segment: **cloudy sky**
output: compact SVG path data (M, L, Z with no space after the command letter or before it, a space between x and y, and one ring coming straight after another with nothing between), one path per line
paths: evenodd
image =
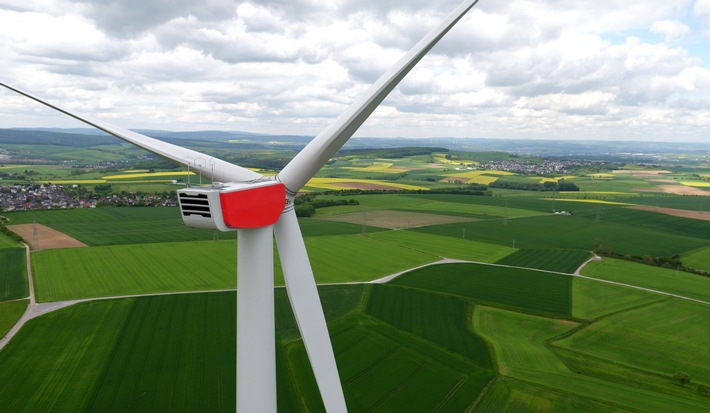
M0 81L127 128L178 130L237 130L261 133L316 135L457 4L460 0L273 0L253 1L213 0L0 0ZM356 136L391 137L462 137L686 141L710 141L710 0L482 0L417 67L362 127ZM81 125L3 89L0 93L0 127L75 127Z

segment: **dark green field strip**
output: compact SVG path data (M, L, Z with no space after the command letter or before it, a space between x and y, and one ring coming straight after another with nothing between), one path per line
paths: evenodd
M17 301L0 302L0 337L4 337L20 318L25 311L29 303L29 300L15 300Z
M10 300L29 296L27 277L25 253L25 248L5 248L0 250L0 301Z
M536 198L520 197L504 197L506 198L483 196L449 194L428 194L424 193L419 194L406 195L406 196L419 199L442 202L459 203L482 205L501 208L501 216L504 216L504 211L505 207L517 209L541 212L550 212L550 201L546 200L541 200Z
M360 284L355 284L353 285L327 285L318 287L318 291L319 295L327 322L332 322L354 311L358 310L362 303L364 298L366 285ZM276 318L277 328L283 340L287 341L300 338L300 334L294 317L291 309L291 305L285 288L277 288L275 291L275 310L277 314Z
M419 336L471 360L484 369L491 369L493 364L485 341L468 330L471 303L457 297L431 293L424 291L387 285L373 285L366 310L367 314L386 322L398 328Z
M329 325L331 335L334 329L341 332L332 337L349 411L390 411L429 412L438 407L447 409L442 411L463 411L474 402L480 392L494 375L442 349L392 327L354 314ZM317 395L310 370L304 361L305 351L299 341L289 347L289 361L292 365L293 382L297 383L302 394ZM306 401L300 411L322 411L322 405L312 399Z
M6 412L84 411L92 395L120 332L130 313L132 304L129 300L97 302L72 307L31 320L23 328L0 354L0 404Z
M441 225L418 228L413 230L460 238L464 229L467 239L507 246L511 246L514 241L517 248L564 249L593 250L601 244L618 253L635 255L670 256L706 246L710 243L707 236L710 231L710 221L701 221L621 208L603 209L598 222L595 210L588 211L570 216L555 215L519 218L499 221L483 221Z
M495 262L499 264L546 270L573 274L577 268L592 256L590 252L577 250L549 249L521 249L512 254L507 256Z
M235 407L235 339L236 329L234 293L165 296L135 299L129 317L124 325L97 385L97 389L89 406L89 411L208 411L212 412L233 411Z
M572 303L572 277L530 270L475 264L448 264L421 268L410 272L393 280L389 284L413 287L430 291L437 291L471 299L478 302L520 309L564 317L571 317Z

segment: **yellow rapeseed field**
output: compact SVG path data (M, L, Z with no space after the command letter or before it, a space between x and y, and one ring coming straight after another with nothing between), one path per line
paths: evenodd
M123 174L115 175L102 176L102 178L107 180L126 179L142 178L151 177L167 177L184 176L191 175L193 176L197 174L193 172L181 171L176 171L174 172L165 172L143 173L127 173Z
M354 189L354 186L342 185L343 184L353 183L358 184L367 184L385 187L389 187L393 189L418 190L427 190L428 188L420 186L396 183L387 181L344 178L316 178L311 179L306 185L307 187L337 190Z
M706 187L710 188L710 182L700 181L681 181L680 183L683 185L687 186L696 187L706 188Z

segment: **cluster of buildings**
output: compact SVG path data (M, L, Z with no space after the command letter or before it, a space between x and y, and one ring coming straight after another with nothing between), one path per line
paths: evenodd
M48 209L87 208L94 208L98 206L177 206L177 201L174 192L159 194L127 193L121 194L105 194L105 195L78 190L78 188L68 188L62 185L40 184L18 184L14 185L0 185L0 211L14 211Z
M603 163L596 161L574 160L551 160L547 159L537 163L521 160L515 160L493 161L486 164L479 165L480 168L519 173L525 173L541 175L552 174L565 174L570 173L581 168L600 167Z

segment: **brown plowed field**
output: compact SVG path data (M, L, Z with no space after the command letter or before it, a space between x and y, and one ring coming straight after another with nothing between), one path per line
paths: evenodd
M39 250L84 247L89 246L63 233L46 226L40 224L17 224L8 226L9 229L22 237L26 241L31 244L34 250ZM37 229L37 245L35 245L35 233L34 231L35 225Z

